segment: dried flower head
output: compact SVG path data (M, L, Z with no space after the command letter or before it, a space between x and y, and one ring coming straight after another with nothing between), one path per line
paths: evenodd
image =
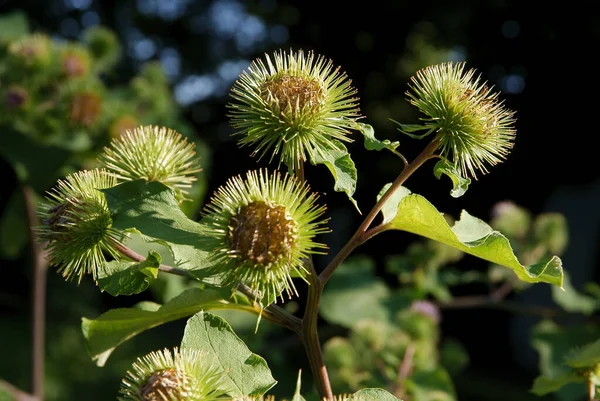
M95 124L99 120L102 109L102 98L99 93L91 92L84 92L74 93L70 100L69 107L69 118L71 122L85 127L89 127Z
M99 156L99 160L117 179L126 181L142 179L149 181L158 181L174 190L180 200L184 199L185 189L190 187L196 179L195 174L201 170L198 165L193 143L189 143L182 135L175 131L164 127L150 126L141 126L113 139L109 146L104 148L103 153Z
M121 234L112 228L112 220L104 195L100 190L116 186L116 179L103 170L87 170L68 175L65 180L59 180L56 187L49 192L38 210L42 225L36 228L40 240L46 244L47 256L50 264L58 267L58 271L68 280L77 277L79 282L85 274L92 274L95 280L99 272L106 262L105 253L115 258L120 257L117 248Z
M326 247L313 241L315 235L329 231L323 225L325 221L317 219L324 213L325 207L314 204L318 196L309 193L309 187L287 173L283 178L279 173L270 174L265 170L248 172L245 180L238 176L231 179L223 186L217 190L206 210L207 214L203 220L208 226L207 249L211 250L216 272L224 278L224 284L229 285L240 283L246 284L259 293L267 304L272 302L285 291L290 295L296 292L292 280L292 275L303 276L307 273L303 265L303 259Z
M167 349L161 351L153 352L136 361L126 375L121 384L119 401L210 401L218 399L223 393L219 389L221 374L216 368L209 365L203 364L204 360L202 353L198 350L187 348L178 349L174 348L173 354Z
M427 67L421 70L412 78L407 96L410 102L426 115L424 126L436 135L442 156L450 159L461 171L464 176L469 175L476 179L476 169L484 174L488 172L485 164L494 165L504 160L512 147L515 134L513 112L505 108L503 104L498 98L499 93L493 91L475 75L475 70L464 71L465 63L454 63L450 62Z
M324 153L333 148L339 148L338 141L351 141L348 137L349 131L359 117L358 98L354 97L356 92L346 74L322 56L315 56L313 52L306 54L301 50L297 52L275 52L273 58L265 54L265 61L258 59L252 62L248 70L243 72L232 88L231 95L234 100L228 106L231 111L231 124L237 130L236 135L244 136L238 141L242 145L254 145L255 149L252 154L261 157L272 150L271 160L276 154L280 154L280 160L290 167L295 167L307 160L312 161L316 155Z

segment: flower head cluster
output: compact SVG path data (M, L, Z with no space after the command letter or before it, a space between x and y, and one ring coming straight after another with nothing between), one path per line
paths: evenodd
M164 127L150 126L143 126L127 131L122 135L114 138L110 144L98 158L106 169L118 179L126 181L141 179L160 182L168 186L175 191L179 199L183 199L186 191L196 179L195 174L201 170L197 163L194 145L176 131Z
M223 186L217 190L206 210L207 214L203 220L208 226L207 249L211 249L216 272L223 277L225 285L241 283L246 284L259 293L267 303L273 302L285 290L290 296L295 290L292 280L293 275L302 276L306 274L302 259L326 247L313 241L315 236L328 231L318 219L324 213L325 207L315 205L316 194L309 194L308 186L287 173L283 178L279 173L269 174L266 170L248 172L245 179L238 176L231 179Z
M465 71L465 64L449 62L424 68L413 77L407 95L411 103L427 116L423 119L427 128L436 135L442 156L451 159L454 164L458 166L464 176L469 175L476 179L476 170L487 174L486 164L494 165L504 160L512 147L515 134L513 112L505 108L503 104L498 98L498 92L494 92L476 76L474 70Z
M339 146L337 141L351 141L348 137L349 131L359 117L358 99L354 96L356 92L346 74L335 68L331 61L310 52L306 54L302 51L285 53L282 51L274 53L273 58L265 54L265 61L258 59L252 62L247 72L243 72L232 88L231 95L234 100L229 105L232 126L237 130L236 134L241 135L240 144L256 146L253 154L262 157L271 150L273 159L275 154L280 154L281 159L288 167L295 167L308 159L312 162L315 157Z
M68 280L77 277L79 282L85 274L92 274L95 279L98 275L98 271L106 262L105 253L118 259L117 247L121 234L112 228L112 219L103 193L99 190L116 186L116 179L103 170L86 170L67 176L65 180L59 180L56 187L48 193L46 198L38 210L42 225L36 228L40 238L46 244L47 258L50 264L58 267L58 271Z
M121 384L119 401L209 401L216 400L223 394L219 389L221 378L221 373L211 366L206 364L202 353L196 349L183 348L179 350L175 348L172 354L167 348L163 351L153 352L136 361L126 375Z

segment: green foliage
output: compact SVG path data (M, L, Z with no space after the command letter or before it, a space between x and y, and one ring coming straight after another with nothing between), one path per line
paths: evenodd
M232 397L238 397L263 395L278 382L273 378L265 360L261 357L251 352L244 343L233 331L228 323L222 318L207 312L199 312L188 320L181 344L182 348L192 348L202 351L205 362L210 366L219 367L224 390Z
M147 258L141 262L114 261L108 262L105 266L104 270L101 270L98 276L98 285L102 291L105 291L114 296L136 294L144 291L157 277L161 260L161 256L156 252L150 251Z

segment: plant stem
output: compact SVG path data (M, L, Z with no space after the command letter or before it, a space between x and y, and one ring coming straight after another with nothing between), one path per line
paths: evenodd
M412 370L415 347L413 343L409 343L405 351L402 361L398 370L398 374L395 388L393 389L393 393L396 397L401 398L404 396L404 382L407 378Z
M15 401L41 401L32 395L21 390L9 383L5 381L0 379L0 389L12 395Z
M327 282L335 270L355 248L363 243L373 235L365 236L367 230L384 205L402 184L422 165L428 160L434 156L434 153L438 146L438 141L434 139L423 150L410 164L405 167L390 187L374 206L365 218L354 234L346 244L321 273L319 277L323 286ZM381 229L373 234L374 235L382 231Z
M268 320L272 322L288 328L293 331L299 333L301 323L300 319L294 316L282 308L276 305L269 305L267 308L263 309L259 305L257 314L263 313L263 316ZM119 252L123 255L134 261L141 262L147 259L123 244L118 244L116 247ZM189 271L167 265L161 264L159 270L166 273L177 275L192 279L196 279ZM248 287L240 284L237 289L250 298L252 302L258 303L258 296Z
M32 330L32 394L35 399L43 401L44 397L45 353L45 325L46 303L47 270L48 266L42 246L38 242L34 227L39 226L39 221L36 212L36 208L33 190L27 186L21 186L29 226L31 254L32 259L33 275L32 301L33 305Z
M333 399L333 394L324 360L317 329L318 311L323 288L323 284L317 275L312 261L309 261L310 274L308 277L309 285L305 311L302 321L300 336L305 349L317 388L320 397L332 401Z

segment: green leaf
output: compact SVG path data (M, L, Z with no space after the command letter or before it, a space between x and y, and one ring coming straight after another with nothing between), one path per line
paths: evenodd
M262 395L278 382L273 378L266 362L263 358L251 352L244 343L233 331L230 326L223 318L207 312L199 312L188 320L182 341L181 347L197 349L204 353L203 357L208 365L219 367L222 371L223 389L233 398L251 395L255 396Z
M448 373L442 367L438 367L432 370L415 370L407 381L407 388L412 394L415 400L432 401L455 401L456 397L453 383Z
M304 397L300 394L301 388L301 376L302 370L300 369L298 373L298 377L295 391L293 397L291 401L306 401Z
M366 389L362 389L351 395L348 401L400 401L400 400L388 392L382 389L378 388L368 388Z
M357 177L357 171L355 166L346 147L340 141L334 141L337 148L332 148L325 152L315 155L312 160L313 164L323 164L327 166L335 181L334 188L335 192L344 192L360 214L360 210L356 201L353 196L356 189Z
M149 251L148 256L144 261L140 262L116 261L112 261L106 264L104 269L101 269L98 277L98 284L101 290L105 291L114 296L123 295L130 295L139 293L147 289L150 284L158 277L158 269L161 262L161 258L160 254L154 251Z
M499 232L494 230L483 221L470 215L463 209L460 220L451 227L440 212L426 199L420 195L412 194L402 198L398 205L397 213L393 220L387 224L387 228L407 231L440 242L480 258L512 269L518 278L526 282L545 282L561 287L563 279L562 262L557 256L553 256L549 261L529 266L521 265L514 253L508 239Z
M466 192L471 181L469 178L462 177L462 176L459 170L456 166L445 159L441 159L443 160L438 161L434 167L434 174L437 179L441 178L442 174L444 174L450 178L453 184L453 188L450 193L451 196L455 198L461 197Z
M570 373L559 376L555 378L551 378L543 375L536 378L530 391L534 394L540 396L558 391L567 384L581 382L585 381L585 378L581 376L574 373Z
M565 271L564 275L563 286L564 291L556 287L552 288L552 299L565 310L569 312L580 313L590 315L600 308L600 300L577 291L572 285L569 275Z
M89 355L95 360L98 366L103 366L110 355L117 346L146 330L160 325L192 315L201 310L230 308L234 309L238 306L225 300L231 295L227 290L204 289L192 288L179 295L155 311L147 310L140 308L122 308L109 310L95 319L82 318L82 329Z
M403 124L396 121L392 119L389 119L400 127L397 129L404 134L412 138L417 139L421 139L427 136L433 132L433 128L425 125L417 124ZM415 132L419 132L422 131L428 131L421 134L412 134Z
M411 191L401 185L390 197L385 203L382 208L381 211L383 218L382 224L386 224L392 221L396 215L398 211L398 204L403 198L411 193ZM377 201L388 191L392 184L393 183L387 183L382 189L379 193L377 197Z
M26 15L19 11L7 13L0 16L0 43L7 43L16 40L29 33L29 24Z
M600 364L600 340L585 345L580 348L574 349L568 352L565 358L564 363L574 368L588 368L593 369L596 365Z
M379 151L383 149L387 149L393 151L401 144L397 141L392 142L388 140L381 141L375 138L374 130L372 126L368 124L357 123L357 128L364 136L364 147L368 150L374 150Z
M378 321L390 321L396 309L390 299L391 293L388 287L383 280L375 276L375 265L372 259L364 256L358 256L349 259L340 265L329 281L322 296L320 310L321 316L330 322L350 328L363 319L372 319ZM348 313L351 309L352 313Z
M586 325L580 324L573 326L560 326L554 322L546 320L535 325L532 332L532 346L539 352L539 368L542 375L551 378L557 378L572 373L573 369L565 363L567 357L573 350L591 343L600 337L600 328L596 325Z
M28 230L25 217L25 213L24 200L21 191L15 190L10 197L2 215L0 219L0 253L4 259L14 259L20 256L21 252L28 241Z
M156 241L170 248L176 266L188 270L192 270L196 277L203 278L207 273L207 268L211 266L208 261L208 253L200 248L205 228L202 224L189 219L180 208L173 191L161 183L157 182L147 182L143 180L126 182L115 187L104 190L109 208L112 214L114 228L121 230L135 229L146 237L150 241Z

